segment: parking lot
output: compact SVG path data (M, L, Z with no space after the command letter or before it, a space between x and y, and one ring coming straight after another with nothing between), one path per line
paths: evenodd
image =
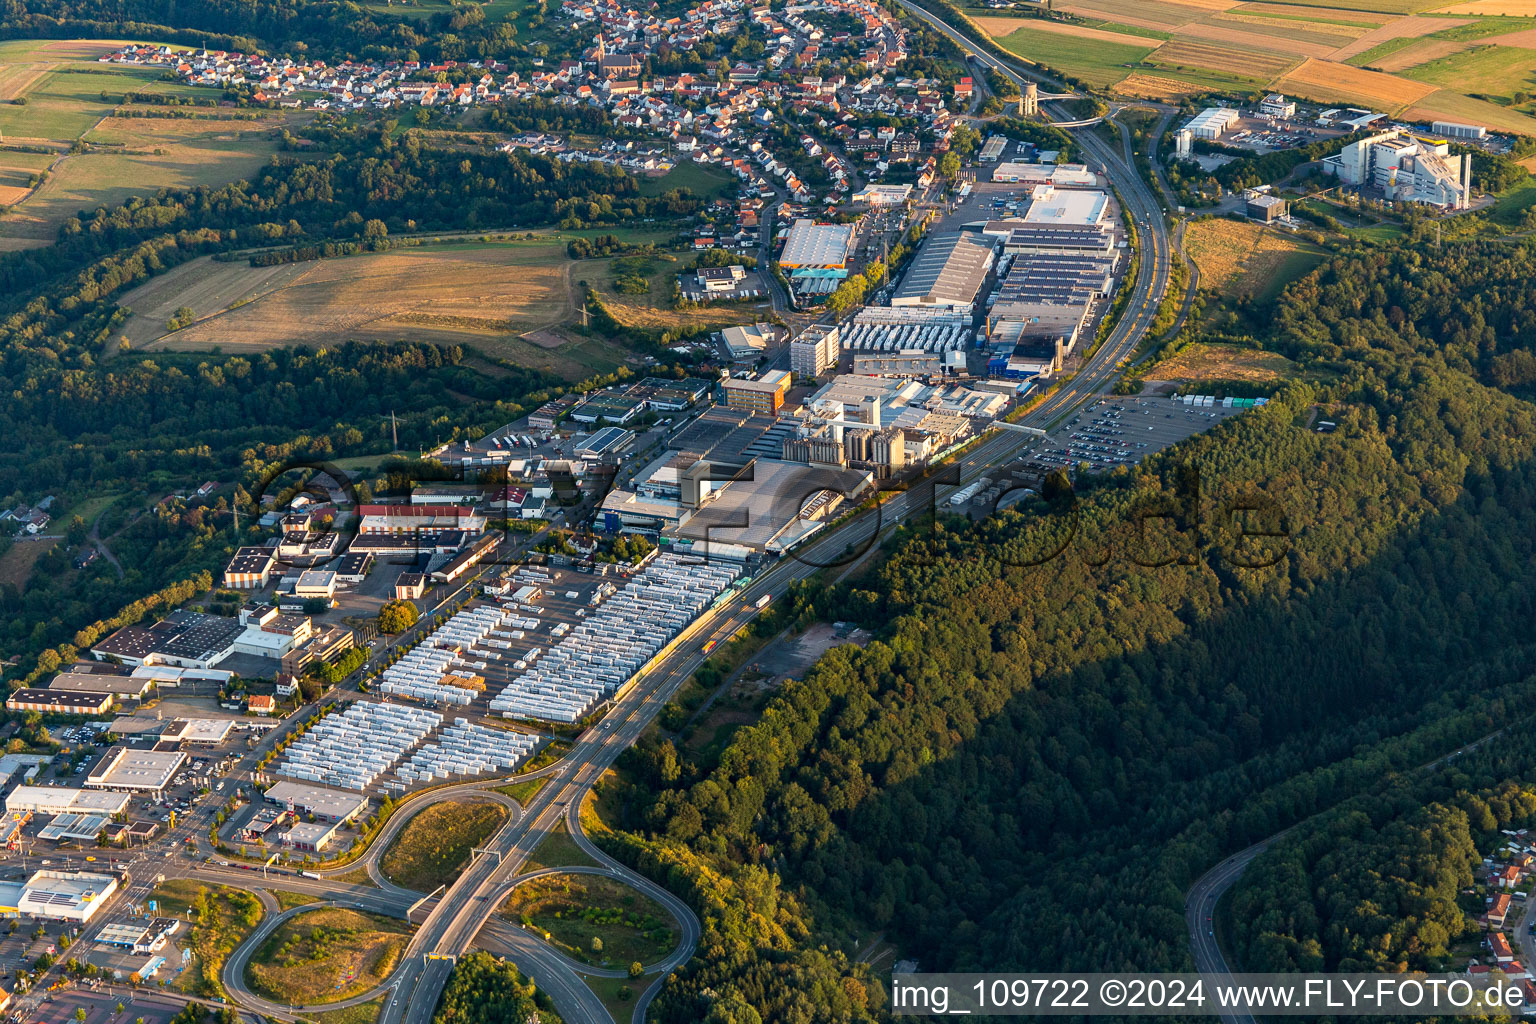
M1060 466L1084 464L1094 470L1134 464L1147 456L1212 427L1229 417L1247 410L1216 405L1209 407L1190 406L1166 397L1142 395L1105 397L1086 408L1058 428L1032 457L1045 464Z

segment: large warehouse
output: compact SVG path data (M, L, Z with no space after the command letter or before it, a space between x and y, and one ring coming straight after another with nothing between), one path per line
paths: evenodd
M84 786L93 789L160 795L187 760L189 755L180 751L141 750L118 746L112 748L86 777Z
M995 252L989 239L958 232L951 232L930 236L916 256L891 301L892 306L924 306L971 307L992 266Z
M793 288L805 296L828 296L848 274L848 263L854 240L855 228L854 224L837 224L817 223L808 219L797 219L790 228L778 259L779 266L788 273Z
M95 873L42 870L32 875L25 885L17 902L17 911L24 916L39 919L85 923L108 902L119 884L113 875Z
M15 815L29 812L35 815L55 815L71 813L96 813L112 816L125 812L130 799L126 793L91 791L70 787L22 785L13 790L4 800L7 814Z

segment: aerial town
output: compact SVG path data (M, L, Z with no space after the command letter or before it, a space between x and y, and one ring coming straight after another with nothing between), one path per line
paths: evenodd
M0 460L0 802L0 1017L49 1023L594 1024L888 1019L903 980L976 967L1053 972L1109 963L1201 982L1241 972L1439 976L1536 1004L1536 747L1525 737L1531 430L1530 278L1536 264L1536 46L1505 7L1420 10L1336 0L1305 8L1209 1L681 0L426 0L189 13L161 3L128 22L90 2L7 14L0 63L0 427L16 442Z

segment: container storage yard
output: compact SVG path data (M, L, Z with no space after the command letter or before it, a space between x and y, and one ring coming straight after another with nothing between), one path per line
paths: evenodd
M281 764L274 770L276 774L305 781L322 783L361 792L442 723L442 716L426 709L358 700L343 711L329 714L300 737L289 747Z
M557 640L537 663L520 671L490 704L490 710L505 717L575 723L608 698L711 605L739 574L736 566L698 563L664 552L572 629L562 622L550 631ZM589 603L601 602L600 590Z
M461 717L456 719L431 742L418 749L396 772L400 781L390 784L391 790L402 791L413 785L460 775L473 775L517 768L535 751L542 741L538 736L477 725Z

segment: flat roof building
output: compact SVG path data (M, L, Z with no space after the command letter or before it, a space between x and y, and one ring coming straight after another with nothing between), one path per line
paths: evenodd
M224 574L224 586L234 589L255 589L265 586L270 580L275 561L274 550L267 547L245 546L237 549L226 567Z
M94 769L85 778L86 788L160 795L186 762L188 755L180 751L142 750L119 746L112 747Z
M834 269L846 271L848 258L852 246L855 228L853 224L836 224L818 223L808 219L798 219L791 225L778 261L781 267L792 269Z
M787 370L766 371L760 378L746 380L731 378L724 381L722 385L725 395L725 404L729 408L772 415L777 413L784 403L791 377Z
M1225 130L1239 119L1239 113L1235 108L1219 107L1211 107L1204 110L1185 125L1195 138L1209 140L1218 139Z
M112 693L93 693L37 688L23 688L13 692L6 701L6 709L13 711L63 715L104 715L115 701Z
M80 789L72 787L23 785L16 788L5 799L6 813L13 815L27 813L38 815L55 815L71 813L95 813L114 816L123 812L130 801L127 793Z
M245 625L238 620L189 610L179 610L148 628L129 626L115 632L92 647L91 652L99 661L113 658L129 666L172 665L191 668L210 668L233 653L235 644L245 631Z
M836 365L839 353L839 328L835 325L811 325L790 343L790 368L793 373L813 377Z
M94 672L71 670L60 673L51 680L47 689L54 691L83 694L104 694L119 698L142 699L156 680L148 677L118 674L114 672Z
M732 358L738 360L747 360L754 359L762 353L773 336L772 326L768 324L751 324L726 327L721 332L721 338Z
M320 852L331 842L340 826L340 822L332 820L312 823L302 822L295 824L283 833L280 840L283 844L298 850L313 852Z
M924 244L912 263L891 301L892 306L928 306L971 307L993 264L994 250L990 240L959 232L934 234Z
M1031 203L1023 219L1029 223L1060 225L1092 225L1101 223L1107 210L1108 197L1105 192L1095 189L1060 189L1053 185L1039 185L1032 190Z
M265 798L290 810L312 815L317 818L336 821L348 821L355 817L367 807L367 799L358 793L350 792L285 780L275 784L265 791Z
M47 920L87 922L107 903L119 885L115 876L99 873L40 870L28 880L18 901L17 910L24 916Z

